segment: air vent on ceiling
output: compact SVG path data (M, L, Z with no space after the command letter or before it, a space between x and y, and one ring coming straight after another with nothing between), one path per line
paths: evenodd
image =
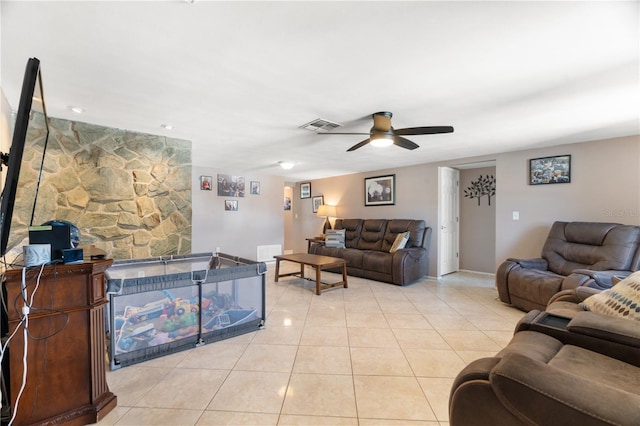
M341 124L324 119L319 118L299 127L304 129L316 132L317 131L329 131L341 126Z

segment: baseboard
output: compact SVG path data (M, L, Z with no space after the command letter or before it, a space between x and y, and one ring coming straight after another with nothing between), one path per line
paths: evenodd
M481 272L479 271L467 270L462 269L457 272L460 272L471 273L481 275L491 276L495 277L495 273Z

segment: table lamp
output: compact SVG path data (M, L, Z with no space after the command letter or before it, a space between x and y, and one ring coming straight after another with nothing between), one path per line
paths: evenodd
M323 234L325 234L327 229L332 229L329 219L329 217L336 217L337 215L336 210L336 206L327 205L323 204L318 207L317 215L321 217L325 217L326 219L323 229Z

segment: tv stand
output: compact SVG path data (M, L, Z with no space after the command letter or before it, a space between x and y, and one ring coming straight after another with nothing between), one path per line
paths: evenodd
M63 424L68 425L84 425L97 422L116 406L117 398L108 388L106 380L105 305L107 301L105 291L104 272L112 264L113 260L99 260L80 264L45 266L29 315L29 333L27 355L27 375L26 386L20 399L14 424L19 425ZM22 384L24 341L24 330L20 322L23 299L21 293L22 269L12 269L5 272L4 293L6 300L9 334L19 327L9 346L9 390L12 412L15 407L16 397ZM41 267L30 267L27 272L27 300L31 299Z

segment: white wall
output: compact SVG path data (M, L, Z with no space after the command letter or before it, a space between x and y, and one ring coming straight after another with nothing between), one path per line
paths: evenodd
M285 181L280 177L269 176L194 166L192 176L192 209L192 227L193 231L192 252L213 252L218 246L224 253L256 260L258 245L284 245L283 187ZM238 198L218 196L215 183L218 174L244 176L247 189L246 197ZM212 191L200 190L200 175L213 176L214 186ZM228 199L238 200L238 211L224 211L224 202ZM250 181L260 181L260 195L251 195L248 190Z

